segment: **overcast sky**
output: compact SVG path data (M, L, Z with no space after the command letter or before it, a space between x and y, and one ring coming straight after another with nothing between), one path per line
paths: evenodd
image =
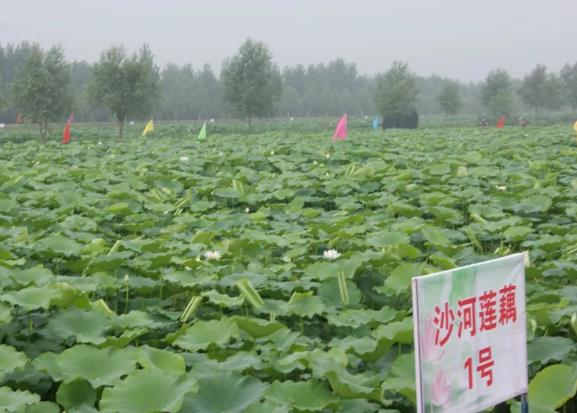
M499 67L507 69L516 77L521 77L540 62L557 71L568 61L577 61L577 0L231 0L0 0L0 43L34 41L46 46L61 44L70 60L96 60L102 50L114 44L123 44L132 50L144 43L149 43L161 67L168 62L189 63L198 68L208 61L218 72L222 60L235 53L247 36L268 44L279 66L325 62L340 57L357 64L360 73L371 74L386 70L393 60L407 61L414 72L423 75L434 73L463 80L482 80L490 70Z

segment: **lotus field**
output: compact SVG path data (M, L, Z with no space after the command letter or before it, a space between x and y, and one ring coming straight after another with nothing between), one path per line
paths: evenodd
M527 270L528 352L530 381L529 402L533 413L577 413L577 145L571 128L454 129L374 132L353 130L346 141L331 142L330 133L270 131L251 135L211 134L203 142L190 135L157 132L145 138L100 139L97 129L71 145L3 142L0 152L0 413L154 413L415 412L415 384L410 277L528 250L532 261ZM519 403L513 399L499 409L518 413Z

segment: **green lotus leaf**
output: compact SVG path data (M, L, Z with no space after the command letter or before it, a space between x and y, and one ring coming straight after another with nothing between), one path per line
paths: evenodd
M187 374L175 374L157 369L145 369L133 372L113 387L104 389L99 405L100 411L104 413L151 413L164 412L175 413L180 411L186 393L194 392L197 388L196 380Z
M137 357L139 364L146 368L156 368L173 373L184 373L185 369L185 363L183 357L179 354L164 350L154 348L147 346L142 346L137 349Z
M438 246L452 246L451 242L440 228L432 226L424 226L421 231L425 239L433 245Z
M441 206L433 206L429 207L429 211L440 221L454 224L458 223L462 221L463 217L462 213L454 209Z
M229 308L235 308L241 306L245 301L244 297L242 296L235 297L229 296L225 294L221 294L215 290L211 290L203 293L202 292L202 296L207 297L210 302L220 307Z
M18 413L60 413L61 411L58 405L50 402L40 402L35 404L29 405L18 411ZM67 413L82 413L74 410L71 410Z
M198 390L196 393L187 395L181 413L212 413L216 412L229 413L243 413L247 407L260 399L268 386L253 377L243 376L237 372L223 371L218 371L202 377L198 380Z
M8 305L9 304L0 303L0 325L9 323L12 319L12 313L11 315L12 306Z
M114 350L116 349L100 349L87 345L77 345L58 354L50 353L41 354L33 363L35 367L42 371L46 372L56 381L62 381L69 382L79 378L86 380L95 388L105 385L112 385L117 382L119 378L133 371L136 367L137 358L135 352L130 349Z
M396 311L389 307L384 307L379 311L367 309L347 309L333 313L327 314L327 321L334 326L346 326L356 328L366 325L375 324L383 324L392 321L396 315Z
M245 413L290 413L289 407L283 403L273 400L268 399L262 402L258 402L251 405L243 412Z
M397 321L389 323L385 325L379 326L374 332L374 337L381 339L385 339L393 341L398 343L405 344L413 344L413 323L411 317L407 317L401 321Z
M311 317L315 315L323 313L325 307L321 298L317 296L311 291L302 293L297 292L293 293L288 303L287 310L288 314L294 314L303 317Z
M41 308L44 309L48 309L53 301L62 296L63 291L53 284L41 287L30 287L15 291L8 292L0 295L0 300L19 306L29 311Z
M350 400L342 400L340 403L339 413L351 413L368 412L391 413L400 413L399 411L393 410L379 410L379 405L368 401L363 399L354 399Z
M74 240L64 236L60 235L51 235L38 241L37 241L34 247L37 250L41 252L47 252L53 254L68 256L78 255L83 246Z
M395 268L391 273L386 279L384 285L386 288L398 293L408 290L410 286L411 280L414 277L421 275L422 266L418 264L408 263L403 263Z
M1 198L0 196L0 212L5 213L11 211L17 204L17 202L13 199L6 197L2 196Z
M274 333L282 329L286 329L286 326L279 322L271 322L264 320L254 318L244 317L234 317L233 319L241 331L246 333L254 339L258 339L269 336Z
M342 300L341 293L339 289L339 284L336 277L324 281L321 285L318 292L320 298L327 307L353 307L358 305L362 298L361 292L355 283L350 280L346 280L346 286L348 294L348 304L344 304Z
M19 368L23 367L28 363L28 359L24 353L20 353L14 348L7 345L0 345L0 381L2 381L5 375Z
M26 285L33 284L37 286L43 285L51 281L54 276L51 271L47 269L42 266L37 266L22 270L18 269L14 269L10 275L13 280L17 283L21 285Z
M563 337L537 337L527 345L527 354L528 362L531 363L538 361L542 364L546 364L552 361L564 361L567 356L577 348L573 340Z
M68 409L84 405L93 406L97 399L97 394L88 381L81 379L77 379L71 382L63 383L60 385L56 394L56 400L59 404Z
M367 238L367 244L377 248L381 248L394 245L405 244L409 244L409 238L404 232L398 232L382 231L372 235Z
M78 309L69 309L66 311L62 311L51 318L47 328L63 339L67 339L73 336L77 342L81 343L102 344L105 340L105 333L110 327L111 317L104 315L100 312L96 311L85 311Z
M530 234L533 230L529 227L523 226L513 226L515 227L511 227L504 232L503 235L507 240L516 241L520 241L524 240L526 236Z
M338 399L324 386L318 381L312 380L296 382L288 380L284 382L277 381L273 382L271 386L265 394L266 397L288 405L291 409L295 409L309 411L321 411L327 407L335 405Z
M27 391L14 390L8 387L0 387L0 413L12 413L17 412L21 409L23 409L28 405L32 405L40 401L40 397Z
M191 351L205 350L211 345L224 345L232 338L238 336L239 332L237 325L232 319L220 319L222 320L202 321L197 321L186 329L175 341L174 345L186 350Z
M528 391L529 405L545 409L555 410L562 406L577 393L577 371L574 367L562 364L556 364L547 367L539 372L530 382Z

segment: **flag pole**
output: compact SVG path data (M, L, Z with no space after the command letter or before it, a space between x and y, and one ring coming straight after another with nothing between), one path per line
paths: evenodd
M529 409L528 398L527 393L525 393L521 395L521 413L529 413Z
M523 393L521 396L521 413L529 413L528 394L529 393ZM524 261L525 267L529 267L530 266L530 262L529 251L525 251L523 252L524 256Z

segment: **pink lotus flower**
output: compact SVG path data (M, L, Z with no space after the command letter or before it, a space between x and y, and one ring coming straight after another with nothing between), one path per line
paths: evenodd
M432 388L432 396L431 398L434 405L439 406L446 406L449 401L450 391L448 383L444 373L442 369L438 369L436 372L435 377Z
M424 361L432 362L436 362L442 357L444 353L444 349L436 344L435 341L436 328L433 320L434 319L430 318L425 321L425 330L424 334L421 338L421 348L422 352L421 356Z

